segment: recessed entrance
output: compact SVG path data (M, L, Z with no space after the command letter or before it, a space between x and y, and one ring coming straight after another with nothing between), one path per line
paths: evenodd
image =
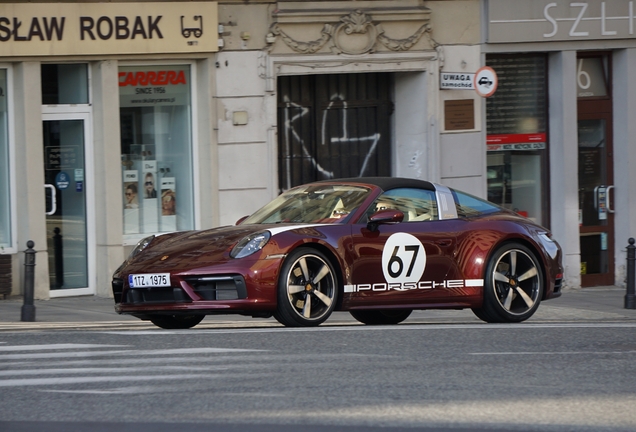
M580 243L581 261L581 284L583 286L614 285L614 242L613 169L612 104L609 78L611 74L610 56L606 54L588 54L577 57L578 104L578 166Z

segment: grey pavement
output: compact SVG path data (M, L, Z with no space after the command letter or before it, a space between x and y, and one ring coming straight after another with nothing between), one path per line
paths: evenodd
M93 296L80 296L35 301L35 322L21 322L23 302L22 297L11 297L5 300L0 300L0 331L12 331L52 329L155 328L151 323L126 315L119 315L115 312L113 299ZM590 322L601 321L605 322L636 321L636 309L624 309L625 288L609 286L578 289L566 289L560 298L542 302L537 312L528 322ZM416 311L404 323L474 323L481 322L468 310L426 310ZM246 317L238 315L217 315L208 317L195 328L248 327L275 326L279 325L273 318L267 319ZM323 325L350 325L358 323L347 312L337 312Z

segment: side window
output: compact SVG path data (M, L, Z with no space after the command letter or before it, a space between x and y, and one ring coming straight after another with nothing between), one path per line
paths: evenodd
M438 219L438 209L434 191L421 189L409 188L400 188L387 191L378 197L367 213L367 217L379 210L388 209L396 209L404 212L404 222L418 222Z
M481 214L495 213L496 212L501 211L501 208L491 203L468 194L454 190L451 190L456 202L457 212L459 217L469 217Z

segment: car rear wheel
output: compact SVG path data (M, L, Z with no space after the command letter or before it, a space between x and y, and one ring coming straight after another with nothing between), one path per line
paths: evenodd
M150 318L150 321L155 325L161 328L166 329L188 329L193 327L200 323L206 315L157 315Z
M413 311L409 309L398 309L394 310L388 309L386 310L360 310L350 311L350 314L358 321L367 325L388 325L397 324L408 318Z
M482 308L472 310L476 316L487 322L521 322L531 317L537 309L543 294L544 286L543 274L540 263L534 254L525 246L515 243L510 243L499 247L492 256L487 266L484 290L484 300Z
M317 250L306 248L300 248L290 253L282 267L279 278L278 293L278 306L274 317L285 326L294 327L317 326L326 320L334 309L338 294L337 279L332 265L327 257Z

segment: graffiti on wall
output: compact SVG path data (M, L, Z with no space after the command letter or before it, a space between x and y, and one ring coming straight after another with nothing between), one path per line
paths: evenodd
M350 133L350 130L357 130L359 125L355 123L360 120L358 115L354 115L354 119L350 119L349 113L356 108L350 108L347 99L341 94L335 93L330 98L328 105L319 114L320 126L317 146L325 148L339 146L339 155L347 155L352 153L352 147L356 146L358 156L362 156L359 168L353 166L353 161L349 161L349 173L344 175L361 177L365 175L375 175L370 168L371 159L376 155L378 144L382 136L380 132L364 133L360 136ZM288 189L294 185L292 181L293 177L294 163L292 156L297 157L292 150L299 147L303 157L318 174L318 178L327 179L336 178L344 174L338 171L338 167L328 166L329 160L321 161L319 155L323 153L318 149L312 149L311 140L312 135L299 132L305 129L301 126L312 113L310 108L291 101L286 94L283 98L284 103L283 116L282 146L284 165L278 168L284 171L284 177L287 181L283 188ZM327 127L331 120L339 127L334 128ZM330 116L330 112L336 117Z

